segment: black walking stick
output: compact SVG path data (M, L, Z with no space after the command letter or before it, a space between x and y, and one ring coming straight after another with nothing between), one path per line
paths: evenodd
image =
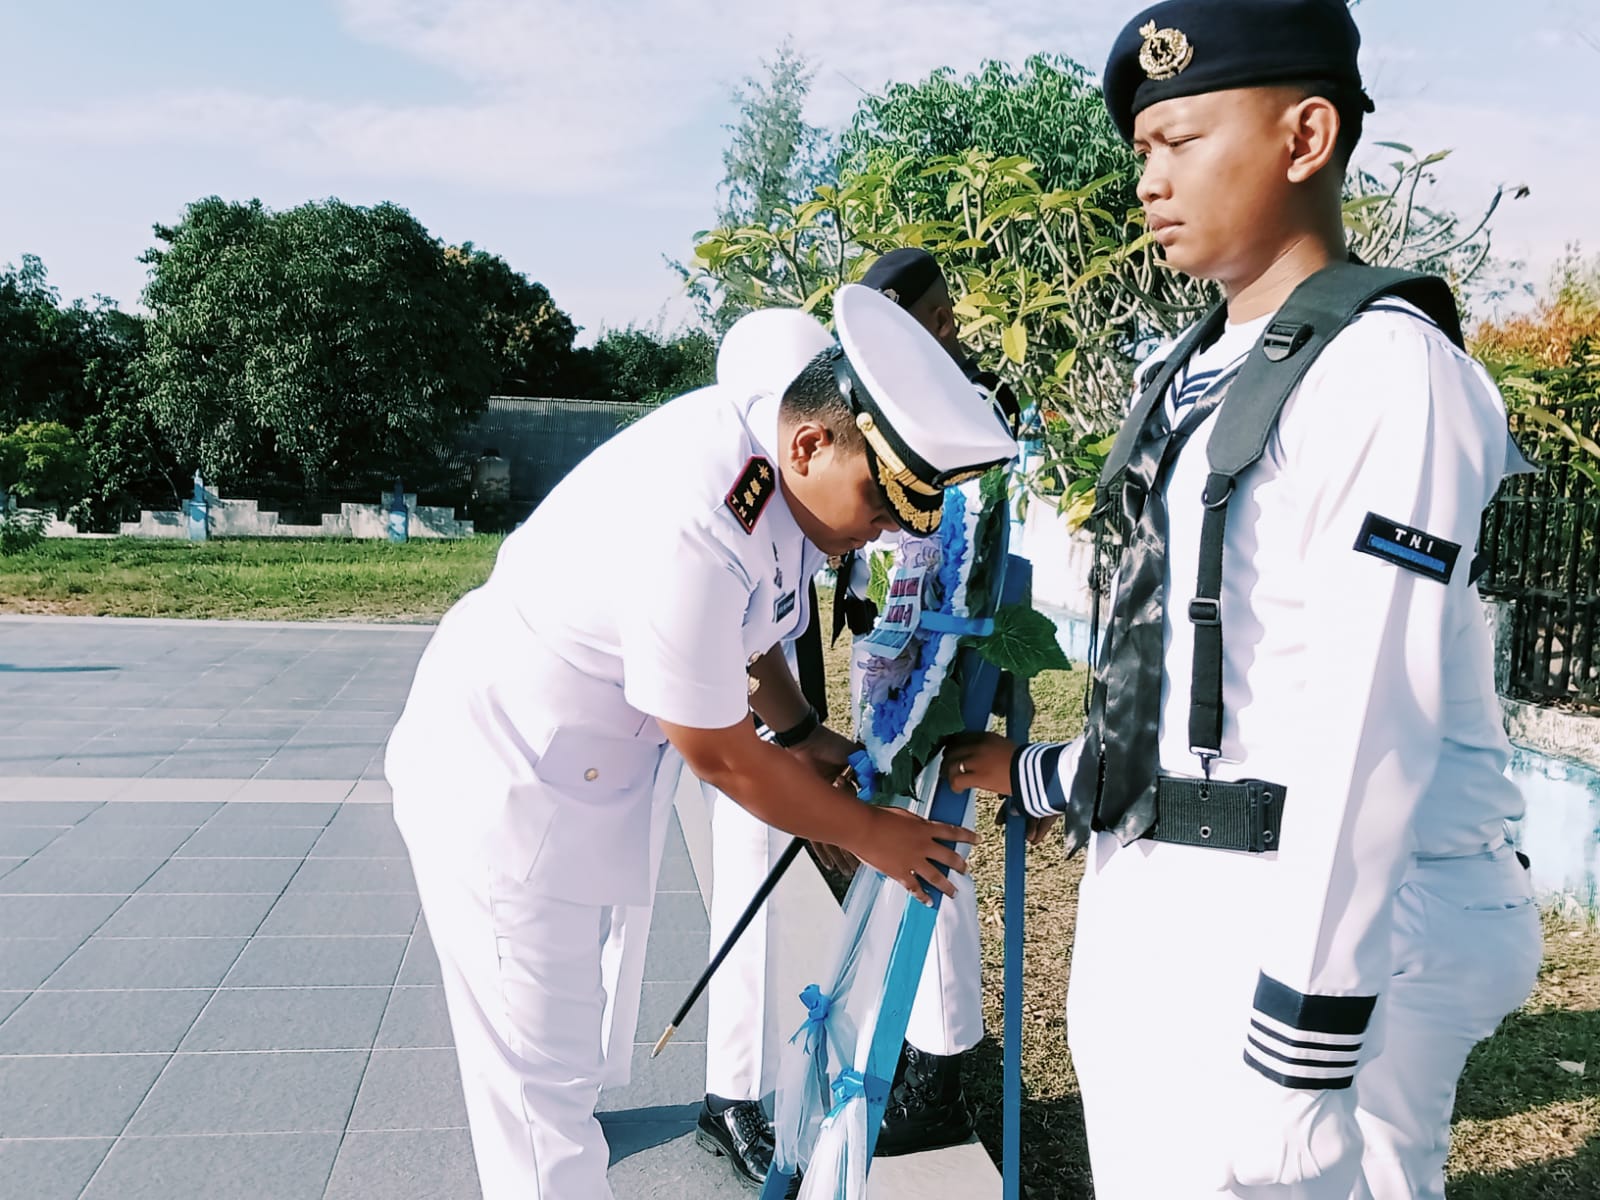
M790 843L754 894L732 929L695 983L652 1050L651 1058L658 1056L676 1033L680 1025L706 988L710 980L804 846L803 839L795 838Z

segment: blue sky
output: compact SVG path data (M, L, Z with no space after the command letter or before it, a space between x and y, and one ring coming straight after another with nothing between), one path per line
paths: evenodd
M819 67L810 116L823 125L843 122L863 89L920 77L939 64L970 70L986 57L1017 62L1033 51L1062 51L1098 70L1115 32L1136 6L1080 0L305 0L250 4L207 0L0 0L0 264L36 252L67 298L102 293L136 306L152 223L176 220L186 202L210 194L282 207L331 195L359 205L389 200L407 207L439 238L474 241L544 284L592 337L602 327L680 318L686 309L662 256L684 257L713 212L732 87L788 34ZM1540 280L1568 241L1600 251L1600 120L1591 97L1600 68L1600 14L1589 0L1364 0L1356 12L1365 36L1363 68L1378 106L1368 135L1455 153L1440 167L1439 200L1468 209L1503 181L1532 188L1496 221L1497 248Z

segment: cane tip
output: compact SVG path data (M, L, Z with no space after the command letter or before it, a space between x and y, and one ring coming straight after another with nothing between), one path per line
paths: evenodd
M658 1056L673 1037L677 1031L677 1026L673 1024L669 1024L666 1028L661 1036L656 1043L650 1055L652 1059Z

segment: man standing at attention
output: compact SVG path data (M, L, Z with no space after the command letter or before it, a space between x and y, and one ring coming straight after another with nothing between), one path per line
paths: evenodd
M1004 791L1030 815L1064 814L1069 849L1086 848L1067 1012L1099 1200L1184 1200L1221 1194L1270 1200L1439 1200L1456 1082L1470 1050L1528 995L1540 960L1540 926L1526 871L1506 837L1523 801L1502 773L1509 753L1493 684L1491 642L1469 567L1482 513L1505 475L1521 469L1499 396L1483 369L1462 351L1455 304L1442 280L1365 269L1348 258L1341 219L1342 178L1370 103L1357 70L1358 33L1343 0L1171 0L1140 13L1117 39L1102 79L1109 112L1143 164L1137 194L1169 266L1218 285L1226 302L1138 373L1139 395L1102 475L1101 507L1123 546L1084 739L1014 750L1000 738L982 738L946 757L952 781Z

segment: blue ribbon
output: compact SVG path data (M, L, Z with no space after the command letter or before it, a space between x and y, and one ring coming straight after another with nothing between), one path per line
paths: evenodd
M920 616L919 627L933 633L981 637L988 637L993 633L995 623L992 618L980 618L962 617L939 611L924 611Z
M867 751L863 749L852 753L846 762L854 773L857 783L857 794L860 799L869 800L875 795L879 773Z
M869 1102L882 1102L888 1098L888 1082L875 1076L867 1076L858 1070L851 1069L842 1072L832 1085L832 1097L835 1108L858 1096L867 1098Z

